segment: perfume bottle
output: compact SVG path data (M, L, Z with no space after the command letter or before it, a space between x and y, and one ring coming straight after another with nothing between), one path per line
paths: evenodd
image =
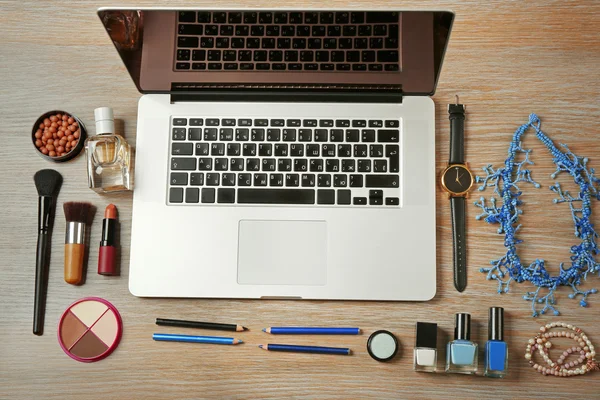
M458 313L455 317L455 329L454 340L447 344L447 353L446 372L449 373L475 374L477 372L478 362L477 351L478 347L476 343L470 341L470 314L464 313Z
M486 344L485 355L485 376L490 377L503 378L506 374L507 370L508 350L506 342L504 340L504 309L500 307L493 307L489 309L488 334L488 340Z
M437 323L416 322L416 338L415 342L413 366L414 371L423 372L436 372L437 358L437 350L436 346L437 342Z
M115 134L114 118L112 109L107 107L101 107L94 110L96 125L96 135L88 137L85 144L87 162L88 182L89 188L99 193L132 190L132 180L131 149L129 145L122 136Z

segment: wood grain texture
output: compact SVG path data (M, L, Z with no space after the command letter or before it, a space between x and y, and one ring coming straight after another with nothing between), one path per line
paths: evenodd
M529 306L521 297L528 285L514 285L510 294L495 295L495 285L477 271L504 250L494 227L475 221L476 207L468 206L468 289L460 295L453 289L449 203L438 190L438 291L434 300L424 303L143 299L130 296L127 286L132 195L99 196L87 189L84 157L65 164L50 164L37 156L28 139L32 123L44 111L62 109L78 115L93 133L93 108L110 105L124 124L125 136L135 145L137 93L94 12L101 5L157 5L149 0L93 1L0 1L0 98L2 121L0 125L0 254L2 277L0 281L0 372L0 399L177 399L296 398L300 399L409 398L599 398L600 372L566 380L540 376L528 367L522 356L527 338L553 317L532 318ZM437 92L437 170L442 170L448 157L448 124L446 106L457 92L467 106L466 155L476 172L487 163L502 163L513 131L534 111L543 119L543 127L554 141L568 143L577 154L589 156L592 165L600 170L600 28L600 1L459 2L445 1L377 1L351 1L351 7L387 7L403 9L452 9L457 15ZM123 264L121 277L106 277L95 274L101 215L97 214L91 235L92 248L86 284L77 288L63 282L62 260L64 224L59 211L53 239L45 333L41 338L31 334L35 255L37 196L31 177L37 169L55 167L65 178L59 201L92 201L100 210L112 201L120 210ZM454 312L470 312L474 320L474 338L482 345L487 338L487 308L503 304L507 314L507 338L510 351L510 372L505 380L411 372L415 321L437 321L443 334L439 340L439 367L446 352L441 348L452 333ZM76 299L94 295L108 299L120 310L125 324L121 345L108 359L92 364L77 363L63 353L56 341L56 324L63 310ZM568 247L575 242L569 215L563 206L552 205L550 191L529 189L526 195L522 256L526 261L542 256L556 272L559 261L568 260ZM276 339L288 343L350 346L355 353L350 357L267 353L255 347L270 338L259 330L269 325L359 325L365 332L357 337L307 337ZM152 342L152 332L176 333L182 329L154 326L157 317L241 323L252 330L237 335L247 343L239 346L215 346ZM588 309L582 309L561 290L559 294L560 319L581 326L600 347L600 296L592 297ZM401 339L401 352L392 363L376 363L365 350L367 336L376 329L389 329ZM547 188L552 165L545 150L529 135L524 142L534 148L535 176ZM278 1L278 6L346 8L346 1ZM273 6L272 1L231 1L231 7ZM159 2L163 5L209 6L215 2L195 1ZM587 287L598 286L600 279L592 277Z

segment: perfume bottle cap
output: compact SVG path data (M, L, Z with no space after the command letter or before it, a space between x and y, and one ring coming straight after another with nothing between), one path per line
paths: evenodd
M488 333L488 339L491 340L504 341L504 309L501 307L491 307L489 310Z
M416 337L415 348L431 348L435 349L437 346L437 323L416 322Z
M466 313L457 313L455 316L455 329L454 340L470 340L470 327L471 319L470 314Z
M108 107L95 108L94 113L96 125L96 134L114 134L115 130L114 123L114 116L112 108Z

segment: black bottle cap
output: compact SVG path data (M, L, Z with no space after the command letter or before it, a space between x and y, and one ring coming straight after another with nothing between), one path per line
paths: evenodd
M437 323L416 322L416 337L415 348L431 348L435 349L437 345Z
M493 340L504 341L504 309L501 307L491 307L489 310L488 333L488 339Z
M470 340L470 325L471 319L470 314L466 313L457 313L455 316L455 329L454 340Z

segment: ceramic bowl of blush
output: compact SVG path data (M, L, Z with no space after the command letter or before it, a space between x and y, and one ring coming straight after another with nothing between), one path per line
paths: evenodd
M103 299L95 297L89 297L77 301L67 308L61 317L58 328L58 342L65 353L75 360L82 362L95 362L101 360L111 354L119 344L123 330L121 317L117 309L109 302Z
M32 143L37 153L44 159L54 162L64 162L72 159L78 155L83 148L87 133L85 126L79 118L68 112L59 110L54 110L45 113L40 116L33 125L31 135ZM73 136L68 149L66 144L69 135ZM64 137L64 141L62 146L60 142ZM74 126L73 131L70 126ZM51 138L52 143L48 143Z

